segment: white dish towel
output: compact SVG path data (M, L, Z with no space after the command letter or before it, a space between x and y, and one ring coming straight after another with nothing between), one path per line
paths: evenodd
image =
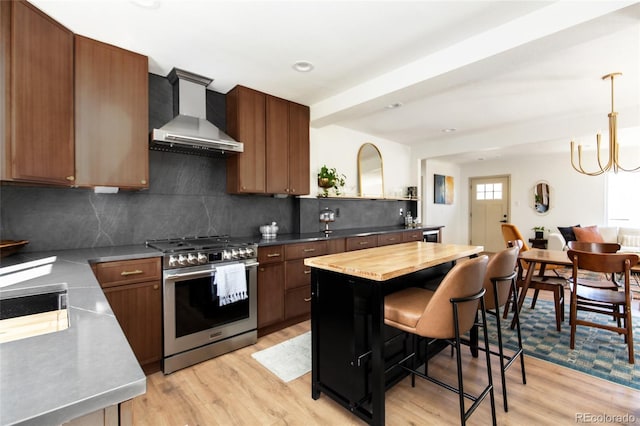
M248 298L246 277L244 264L239 263L235 264L224 265L216 267L216 273L214 282L217 287L217 295L219 299L219 305L222 306L239 301L244 300Z

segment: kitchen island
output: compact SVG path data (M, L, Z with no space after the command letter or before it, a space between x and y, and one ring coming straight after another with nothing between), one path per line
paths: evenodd
M88 415L84 424L101 424L98 419L108 424L126 424L126 412L119 413L120 404L146 392L146 378L121 329L90 267L90 263L144 258L161 256L159 252L140 245L126 246L18 254L3 259L0 271L0 291L32 294L52 285L66 289L67 299L68 327L63 330L0 343L0 424L58 425Z
M385 375L385 367L404 357L408 351L403 333L384 324L384 296L410 286L435 286L454 265L457 259L475 256L484 249L480 246L474 246L417 242L399 244L304 259L304 263L311 268L312 398L317 399L324 393L370 424L383 425L385 421L384 395L385 389L398 382L406 374L402 373Z

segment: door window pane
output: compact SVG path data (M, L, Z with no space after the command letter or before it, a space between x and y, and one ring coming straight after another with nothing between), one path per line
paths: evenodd
M493 184L478 184L476 187L476 200L502 200L502 183L495 183Z

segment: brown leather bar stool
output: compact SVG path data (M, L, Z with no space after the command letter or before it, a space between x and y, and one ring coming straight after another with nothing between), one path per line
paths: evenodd
M517 302L516 269L519 249L517 245L494 254L489 260L483 286L486 291L485 296L485 311L496 318L496 323L498 346L498 352L488 350L491 354L499 356L501 372L504 411L508 411L506 380L505 374L516 359L520 357L522 381L526 385L526 377L521 333L518 312L514 310L514 315L518 340L518 348L510 357L504 354L500 316L500 308L504 306L510 297L515 306Z
M456 354L458 387L456 388L427 374L427 359L425 363L425 374L416 371L417 345L414 341L414 352L389 368L400 367L412 373L412 386L417 375L458 394L461 425L465 425L467 420L488 394L490 396L492 421L496 426L495 402L491 371L490 353L486 350L487 385L477 397L464 392L462 372L461 346L461 335L467 332L475 325L482 327L484 335L484 345L488 348L488 340L485 315L483 279L486 273L488 257L485 255L458 263L449 271L435 291L419 288L409 288L386 296L384 306L385 324L397 328L414 336L415 340L419 337L442 340L454 348ZM465 409L465 397L474 402L469 409ZM476 322L477 311L480 304L481 322ZM403 364L409 360L413 361L410 368Z

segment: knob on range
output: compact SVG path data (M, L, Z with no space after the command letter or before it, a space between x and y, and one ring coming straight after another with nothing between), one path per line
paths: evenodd
M232 251L228 250L224 250L222 254L222 260L228 260L232 259Z

